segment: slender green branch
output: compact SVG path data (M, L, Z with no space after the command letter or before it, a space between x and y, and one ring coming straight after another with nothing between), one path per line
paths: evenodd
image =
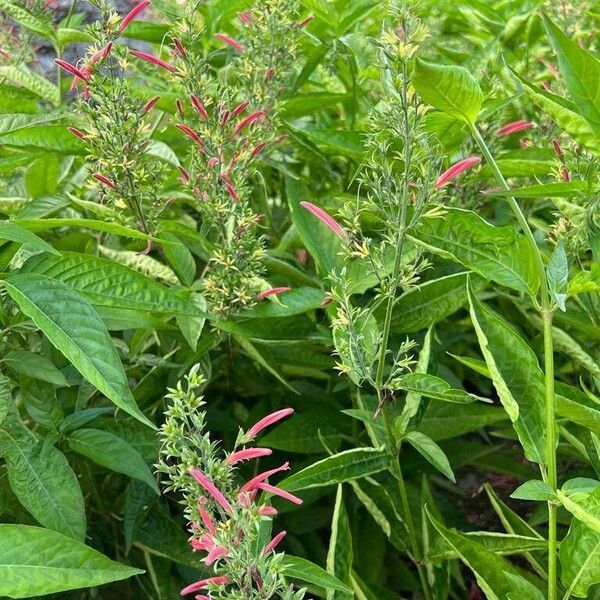
M552 332L552 318L555 308L551 298L546 277L546 272L542 256L531 229L519 205L513 196L508 196L508 201L514 214L530 244L535 257L540 283L540 294L541 306L537 303L536 298L532 298L539 310L543 320L545 397L545 420L546 446L545 451L547 483L556 491L558 484L556 450L558 442L556 433L554 377L554 354ZM548 600L556 600L557 596L557 505L553 502L548 502ZM511 190L489 149L476 126L472 124L471 132L499 184L506 192Z

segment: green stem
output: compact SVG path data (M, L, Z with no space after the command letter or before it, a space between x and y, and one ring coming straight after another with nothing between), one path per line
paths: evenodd
M538 308L543 321L545 397L545 420L546 446L545 450L546 474L547 483L556 491L558 483L556 450L558 441L556 434L554 375L554 353L552 333L552 320L554 309L546 277L546 272L542 256L529 225L519 205L513 196L508 196L508 202L532 248L535 258L540 281L540 295L541 305L533 298L534 303ZM548 600L556 600L557 596L557 507L555 503L549 501L548 506ZM471 132L495 177L505 191L511 191L494 158L476 126L471 124Z

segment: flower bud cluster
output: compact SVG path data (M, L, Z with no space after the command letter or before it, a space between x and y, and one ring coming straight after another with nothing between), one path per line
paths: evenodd
M270 449L250 446L264 429L291 415L294 409L288 408L277 411L263 418L247 430L240 430L233 449L228 453L223 451L206 430L204 403L200 394L205 381L197 364L176 388L168 391L166 417L160 432L162 444L160 461L157 467L167 478L166 488L183 494L184 513L190 525L190 544L193 550L201 554L207 567L212 567L214 573L188 585L181 590L181 595L195 594L196 600L215 599L264 600L268 599L301 600L306 592L287 583L283 574L283 554L275 551L286 535L285 531L271 536L272 519L278 512L269 502L269 497L276 496L296 504L302 504L302 499L268 482L276 475L289 469L287 462L276 468L262 472L245 482L240 482L237 467L241 462L258 459L273 453Z

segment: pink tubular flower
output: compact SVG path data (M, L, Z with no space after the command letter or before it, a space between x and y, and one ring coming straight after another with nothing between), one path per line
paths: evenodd
M272 450L268 448L251 448L247 449L244 449L233 453L228 456L226 461L228 465L232 465L244 460L248 460L261 457L268 456L272 454Z
M229 577L225 576L217 576L215 577L207 578L196 582L182 589L180 593L183 596L200 590L206 587L211 584L216 585L224 585L230 582Z
M116 189L116 186L110 179L103 175L99 173L93 173L92 175L95 179L113 189Z
M499 136L506 136L526 130L535 127L534 123L524 120L519 120L507 124L497 130L496 134Z
M182 123L179 123L175 125L179 129L186 135L189 137L201 147L203 148L204 144L198 134L192 129L188 126Z
M54 62L60 67L74 76L87 82L89 78L89 74L87 74L83 71L71 64L66 61L59 59L55 59Z
M254 122L264 117L266 113L264 110L259 110L253 112L238 123L234 130L233 135L237 135L245 128Z
M205 108L200 100L196 96L192 94L190 97L192 103L194 107L200 116L202 120L207 121L208 119L208 114Z
M181 174L181 181L184 183L189 183L190 179L190 176L188 172L183 166L179 165L178 168Z
M453 165L451 167L441 174L435 184L435 189L439 189L448 183L452 179L464 171L476 165L481 163L481 158L477 156L472 156L461 160Z
M249 103L248 101L243 101L234 108L232 112L232 116L235 117L239 116L244 110L248 107Z
M245 47L235 40L229 36L223 33L216 33L215 36L217 39L225 43L241 53L243 53L246 51Z
M275 516L279 513L278 512L275 508L271 506L266 505L259 508L258 513L262 516Z
M283 286L281 287L277 287L266 290L259 293L256 297L257 299L261 300L265 298L283 293L291 290L290 287Z
M208 566L212 565L216 560L228 554L227 548L223 546L217 546L211 550L204 559L204 563Z
M254 439L263 429L285 418L294 413L294 408L286 408L277 411L264 417L252 426L247 432L245 437L248 441Z
M321 208L308 201L303 201L299 204L310 212L326 225L338 236L343 239L345 239L345 234L343 229L340 224Z
M203 523L210 535L213 536L216 534L216 528L207 510L203 507L199 505L198 510Z
M156 104L160 99L160 96L155 96L149 101L145 104L143 108L143 112L146 113L150 111Z
M186 55L186 51L181 42L178 38L173 38L173 43L176 49L176 50L180 57L185 57Z
M264 150L266 146L266 142L261 142L255 146L251 152L251 157L253 158L260 154Z
M185 116L184 112L183 105L179 99L175 99L177 100L175 102L177 111L182 118L186 117Z
M238 16L244 25L248 26L250 25L252 20L252 16L250 12L248 11L245 11L238 13Z
M113 46L112 42L108 42L104 47L93 54L90 58L91 62L95 63L102 59L103 60L107 58L111 51Z
M563 181L564 182L570 182L571 178L570 179L570 174L566 167L563 166L561 169L561 178Z
M303 28L308 25L308 24L314 20L314 15L307 16L304 20L299 23L299 27L302 28Z
M253 478L243 485L240 491L242 493L249 492L256 489L259 484L263 482L271 476L279 472L289 470L289 463L285 462L284 464L277 468L272 469L264 472L257 475Z
M171 72L175 72L176 68L169 63L153 55L143 52L135 50L130 50L130 54L147 62L151 63Z
M190 469L190 473L196 480L213 498L227 513L231 512L232 508L230 504L222 493L217 488L213 482L205 475L197 469Z
M286 535L287 531L283 531L274 536L273 538L265 547L263 551L263 555L266 555L276 547L282 540Z
M119 26L118 31L122 33L126 29L130 22L144 10L151 3L150 0L144 0L136 6L124 17Z
M562 159L564 155L563 152L560 142L556 139L552 139L552 143L554 151L557 156L558 157Z
M86 138L85 134L76 128L74 127L67 127L68 131L80 139L85 141L87 139Z
M282 489L263 482L260 482L257 487L264 491L280 497L289 501L295 504L300 505L304 502L302 499Z

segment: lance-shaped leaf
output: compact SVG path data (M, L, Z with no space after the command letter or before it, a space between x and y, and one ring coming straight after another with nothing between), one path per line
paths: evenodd
M512 227L495 227L471 211L448 208L438 216L423 219L419 227L411 232L414 241L444 258L458 262L489 280L494 281L522 293L535 294L540 284L536 263L529 242Z
M59 252L49 244L39 237L25 228L11 221L0 221L0 240L8 240L25 245L29 249L48 253L60 256Z
M11 297L26 316L30 317L56 348L60 350L79 372L94 386L117 406L147 425L155 427L141 412L137 406L128 385L127 378L120 360L106 327L95 310L84 297L61 282L33 273L26 273L9 276L3 283Z
M278 486L289 491L293 491L325 486L348 481L367 476L384 470L389 467L389 454L384 448L355 448L328 457L311 465L287 478Z
M591 586L600 583L600 532L592 529L579 519L573 519L567 535L560 544L561 580L574 597L584 598L588 597L588 591ZM579 503L585 508L600 515L600 490L594 492L586 499Z
M326 590L337 590L346 594L352 595L352 589L319 566L306 559L289 555L285 555L282 560L281 568L285 576L315 585Z
M0 595L12 598L28 598L101 585L143 573L141 570L115 562L84 544L49 529L18 524L0 524L0 538L3 542L0 546Z
M353 559L353 552L352 539L347 511L344 504L342 484L338 484L336 498L332 520L331 532L327 557L327 571L341 581L351 587L351 575ZM334 590L327 590L327 600L336 600L352 598L352 595Z
M546 434L544 424L545 411L544 406L545 391L543 374L534 353L521 337L503 320L480 302L470 290L470 312L480 346L493 382L502 403L511 420L528 459L541 464L545 464L545 442Z
M423 101L437 109L451 116L471 124L475 122L483 102L483 94L478 83L469 71L465 68L453 65L437 65L417 58L411 81L417 92Z
M600 61L589 51L580 47L578 43L568 38L552 20L545 15L544 21L548 37L558 59L561 74L574 102L580 113L590 124L597 136L600 132Z

